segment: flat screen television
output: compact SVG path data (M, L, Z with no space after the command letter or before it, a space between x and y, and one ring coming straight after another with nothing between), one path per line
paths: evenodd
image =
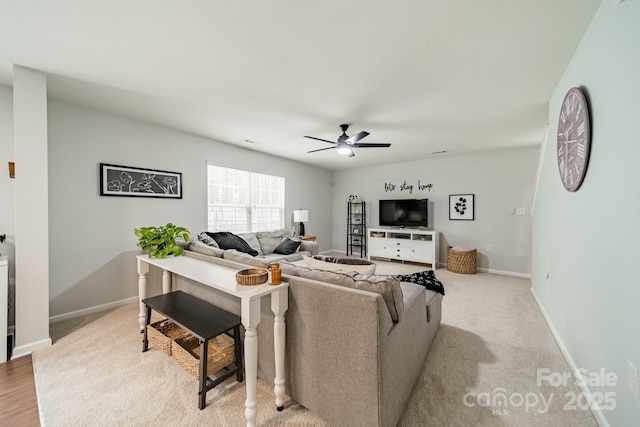
M408 227L428 227L428 199L398 199L396 200L379 200L379 226Z

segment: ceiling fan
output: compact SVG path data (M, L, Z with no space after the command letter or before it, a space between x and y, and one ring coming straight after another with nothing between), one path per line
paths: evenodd
M354 157L353 148L363 148L390 147L391 143L359 143L359 141L369 135L367 131L362 131L355 135L350 137L346 133L349 126L348 124L341 124L340 127L343 133L338 138L337 142L327 140L310 136L304 136L308 138L321 141L335 145L336 146L309 151L307 152L310 153L336 148L339 154L348 156L349 157Z

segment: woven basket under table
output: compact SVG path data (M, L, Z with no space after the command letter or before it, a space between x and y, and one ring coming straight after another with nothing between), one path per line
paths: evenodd
M178 325L167 319L164 319L150 324L147 328L147 339L153 346L159 348L166 354L171 355L172 349L172 341L177 338L188 334L188 332L183 329Z
M476 270L477 250L475 249L464 251L454 251L450 245L447 250L447 270L452 272L464 274L475 274Z
M176 338L172 343L171 355L185 370L195 377L199 379L200 347L200 343L198 338L190 335ZM207 376L235 362L235 346L234 339L225 334L222 334L209 340L208 347Z

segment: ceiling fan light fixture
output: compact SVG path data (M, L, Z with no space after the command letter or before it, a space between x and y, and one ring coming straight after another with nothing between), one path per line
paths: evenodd
M358 142L370 134L366 131L362 131L355 135L349 137L346 133L349 125L345 124L340 125L343 132L343 134L339 136L336 142L311 136L304 136L307 138L320 141L334 145L332 147L322 148L309 151L306 153L311 153L333 149L337 150L338 154L350 157L355 157L354 148L387 148L392 145L389 143L363 143Z
M349 155L353 153L352 149L345 144L343 144L339 146L337 150L338 154L345 155Z

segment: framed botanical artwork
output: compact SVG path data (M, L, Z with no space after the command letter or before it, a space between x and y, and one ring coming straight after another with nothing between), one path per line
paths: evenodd
M182 199L182 174L177 172L164 171L100 163L100 196L127 196L138 197L171 198Z
M455 195L449 195L449 220L474 220L474 194L459 194Z

